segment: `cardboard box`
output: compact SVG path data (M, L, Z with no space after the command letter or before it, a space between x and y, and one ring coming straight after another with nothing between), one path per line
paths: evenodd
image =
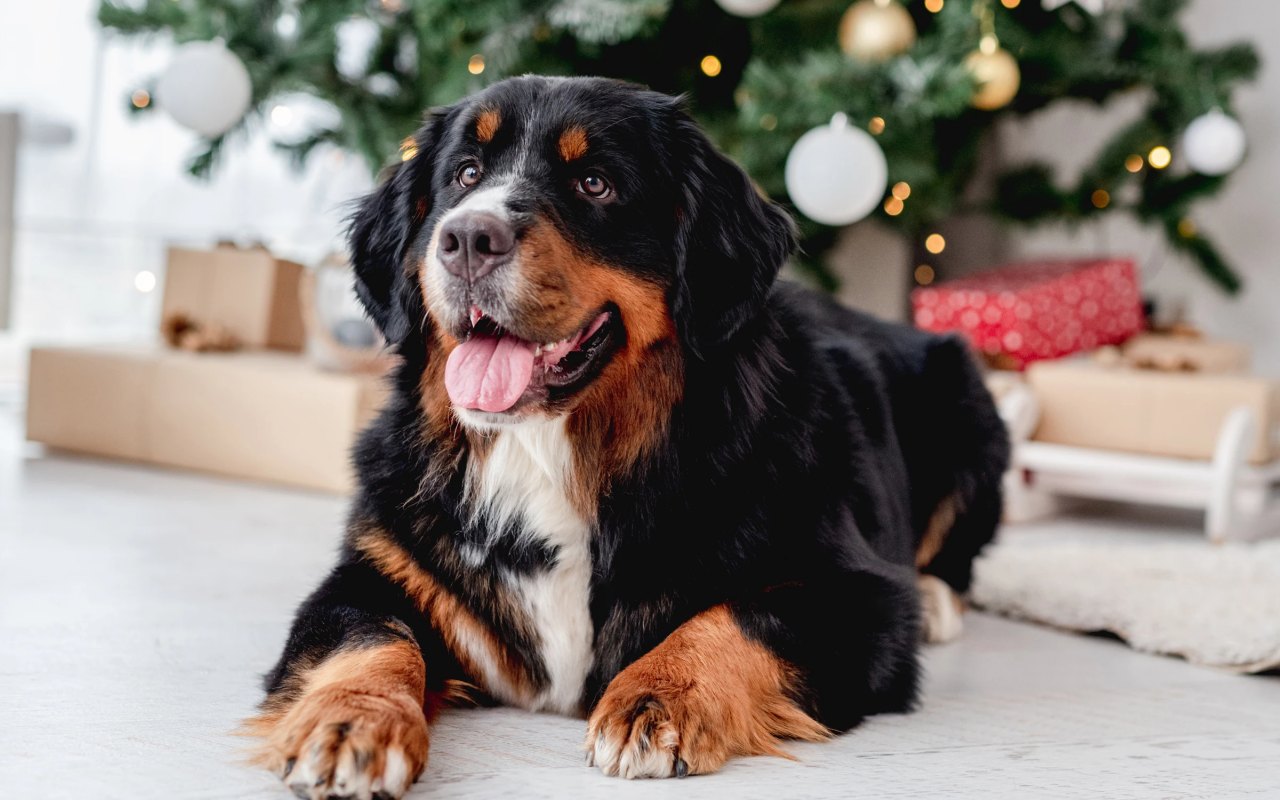
M305 346L305 334L299 298L299 287L305 268L300 264L275 258L266 249L219 246L211 250L193 250L175 247L169 249L162 303L162 320L180 313L198 323L216 323L230 331L244 347L300 351Z
M1256 427L1248 461L1260 465L1280 457L1280 383L1252 376L1204 373L1176 373L1103 366L1086 359L1038 362L1028 368L1027 379L1041 408L1040 422L1033 436L1034 440L1083 447L1206 460L1213 457L1221 425L1231 410L1242 405L1252 410Z
M265 351L222 354L194 354L152 346L34 347L30 357L26 435L30 440L65 449L343 493L355 486L348 452L359 431L372 419L386 395L381 377L323 372L301 356Z
M1251 353L1249 347L1240 343L1209 339L1148 333L1138 335L1125 343L1122 348L1124 359L1131 366L1144 366L1171 371L1187 371L1217 373L1245 373L1250 369Z

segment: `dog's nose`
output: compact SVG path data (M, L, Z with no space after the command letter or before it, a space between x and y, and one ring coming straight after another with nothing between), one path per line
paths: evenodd
M493 214L481 212L467 212L452 218L441 230L438 248L442 264L451 274L471 281L475 281L512 259L515 245L515 232L511 225Z

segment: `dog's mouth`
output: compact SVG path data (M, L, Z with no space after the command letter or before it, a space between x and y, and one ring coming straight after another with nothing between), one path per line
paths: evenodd
M621 335L621 326L616 308L610 306L601 310L573 334L556 342L538 343L524 339L508 331L478 307L472 306L464 339L449 355L445 370L445 386L454 407L493 413L511 412L538 400L546 402L561 399L584 387L596 376L616 347Z

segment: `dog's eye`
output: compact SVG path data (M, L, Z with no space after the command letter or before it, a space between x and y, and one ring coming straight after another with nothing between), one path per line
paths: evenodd
M595 173L589 173L577 180L576 189L580 193L597 200L609 197L613 191L612 187L606 179Z
M482 172L480 166L474 162L465 162L459 169L457 175L457 181L462 188L467 188L476 184L480 179Z

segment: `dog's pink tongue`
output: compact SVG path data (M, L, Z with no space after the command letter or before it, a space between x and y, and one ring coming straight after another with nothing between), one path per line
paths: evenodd
M535 360L534 345L510 335L494 336L477 334L457 346L449 356L445 371L445 386L454 406L491 412L502 412L512 407L524 393L530 382Z

